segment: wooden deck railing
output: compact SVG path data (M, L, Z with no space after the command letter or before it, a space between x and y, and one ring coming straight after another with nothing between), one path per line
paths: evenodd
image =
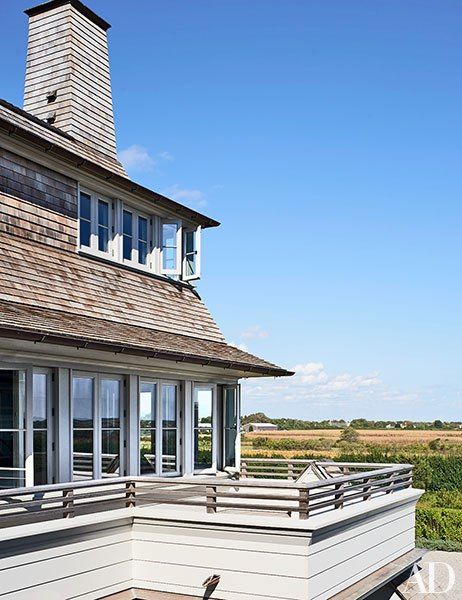
M68 518L115 509L130 509L136 506L171 507L180 507L184 510L205 510L209 513L236 511L243 513L259 513L285 516L294 514L303 519L320 512L339 509L352 503L366 501L374 496L390 494L412 486L412 465L362 465L363 472L334 476L307 483L298 483L290 481L254 479L234 480L215 478L167 478L127 477L93 481L84 481L16 489L0 490L0 528L54 519ZM324 467L356 470L359 466L349 467L349 463L322 463Z

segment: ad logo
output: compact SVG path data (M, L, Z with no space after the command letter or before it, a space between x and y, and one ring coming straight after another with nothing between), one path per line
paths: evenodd
M453 567L447 563L443 562L429 562L418 566L417 564L413 566L412 572L410 577L407 581L405 587L405 593L410 590L424 594L436 594L449 592L454 586L456 578Z

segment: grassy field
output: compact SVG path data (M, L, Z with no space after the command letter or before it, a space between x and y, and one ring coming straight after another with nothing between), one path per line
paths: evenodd
M418 505L416 517L416 532L419 545L434 549L462 551L462 431L439 429L430 430L374 429L357 429L358 438L353 441L342 440L342 430L326 429L307 430L284 430L260 433L250 433L242 436L242 457L305 458L326 458L350 461L371 462L406 462L414 465L414 481L416 486L427 490Z

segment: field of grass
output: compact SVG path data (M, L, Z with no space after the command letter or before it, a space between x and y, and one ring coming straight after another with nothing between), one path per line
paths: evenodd
M342 430L328 429L286 430L246 434L242 436L242 457L305 458L327 458L348 461L373 462L404 462L414 464L414 485L426 490L417 508L416 517L417 544L433 549L462 551L462 430L447 430L357 429L358 437L352 442L342 440Z

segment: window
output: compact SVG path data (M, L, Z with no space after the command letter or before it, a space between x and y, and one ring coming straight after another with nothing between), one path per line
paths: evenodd
M113 255L112 245L113 221L113 205L109 200L101 198L99 195L81 191L79 202L79 235L80 247L102 256L109 256Z
M223 467L236 467L236 444L238 437L239 415L238 392L238 388L233 386L225 386L223 389Z
M200 237L201 229L199 226L196 230L185 230L183 242L183 269L182 276L183 280L190 280L200 278Z
M122 226L123 234L123 245L122 252L123 260L136 266L142 266L146 267L150 266L149 260L150 254L150 250L149 219L145 216L132 210L123 209L123 222Z
M162 273L176 275L180 274L180 263L178 255L180 248L180 237L181 231L180 224L175 221L163 221L161 230L162 238Z

